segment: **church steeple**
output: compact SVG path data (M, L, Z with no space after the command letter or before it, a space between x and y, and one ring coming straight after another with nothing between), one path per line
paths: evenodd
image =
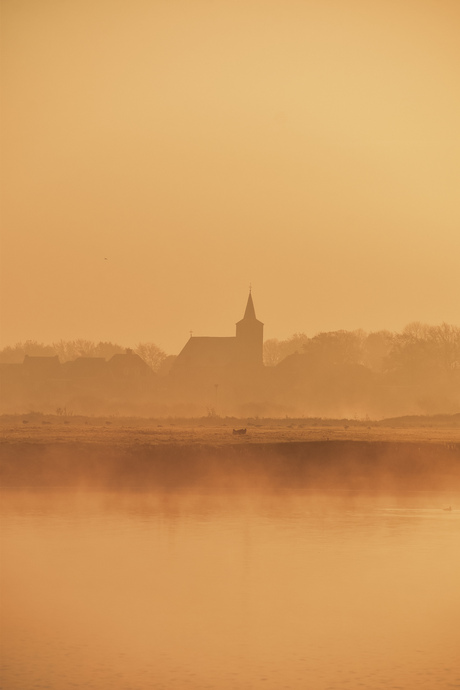
M252 368L262 366L263 362L263 323L257 320L255 312L251 288L250 290L244 316L236 325L237 356L240 366Z
M244 315L244 319L256 319L255 311L253 302L252 297L251 288L250 290L246 307Z

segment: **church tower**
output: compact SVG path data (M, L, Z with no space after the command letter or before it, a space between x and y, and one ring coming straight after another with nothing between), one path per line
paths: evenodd
M255 311L251 291L250 291L243 319L236 323L236 338L237 360L240 366L247 368L260 368L263 364L263 323L256 319Z

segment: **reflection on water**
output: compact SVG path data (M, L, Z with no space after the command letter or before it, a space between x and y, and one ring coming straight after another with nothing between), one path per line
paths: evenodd
M159 496L137 493L121 494L46 492L19 492L12 490L1 494L2 545L2 656L1 687L7 690L34 688L65 690L72 688L122 689L169 688L312 688L460 688L459 650L460 646L460 497L420 494L396 498L349 496L322 497L308 496ZM452 512L441 510L452 503Z

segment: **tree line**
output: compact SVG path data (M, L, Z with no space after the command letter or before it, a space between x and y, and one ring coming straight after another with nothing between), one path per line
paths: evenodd
M437 326L414 322L407 325L399 334L385 330L368 333L362 330L322 332L310 337L303 333L296 333L286 340L270 339L264 342L264 364L269 367L274 367L291 355L296 354L305 355L308 360L321 368L357 364L376 372L405 371L408 378L419 375L421 371L448 372L460 368L460 327L444 323ZM62 340L47 345L31 339L0 350L0 363L22 363L25 355L34 356L58 356L61 362L72 361L79 357L101 357L107 360L116 354L132 352L138 355L156 372L166 371L174 357L168 355L153 342L139 343L131 350L112 342L94 342L83 339L66 341Z
M129 352L139 355L154 371L160 371L168 359L167 355L162 349L152 342L139 343L133 348L126 348L118 344L110 342L100 342L96 343L85 339L77 339L68 341L61 340L48 345L32 340L17 343L13 346L8 346L0 350L0 363L23 363L25 355L34 356L58 356L61 363L74 360L80 357L101 357L108 360L114 355Z
M417 375L420 371L447 372L460 368L460 327L444 323L438 326L433 326L417 322L409 323L399 334L385 330L368 333L362 330L346 331L322 332L310 338L304 333L297 333L285 340L269 339L264 344L264 361L267 366L275 366L292 354L306 355L310 361L322 367L352 364L357 364L379 373L404 370L409 374Z

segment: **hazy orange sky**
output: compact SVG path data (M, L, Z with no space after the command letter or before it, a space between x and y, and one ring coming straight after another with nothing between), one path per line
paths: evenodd
M266 323L265 338L338 329L398 330L411 321L460 323L460 1L447 0L2 0L2 165L1 346L30 338L45 342L80 337L129 345L151 340L175 355L193 331L197 335L234 335L234 323L242 317L251 282L257 317Z

